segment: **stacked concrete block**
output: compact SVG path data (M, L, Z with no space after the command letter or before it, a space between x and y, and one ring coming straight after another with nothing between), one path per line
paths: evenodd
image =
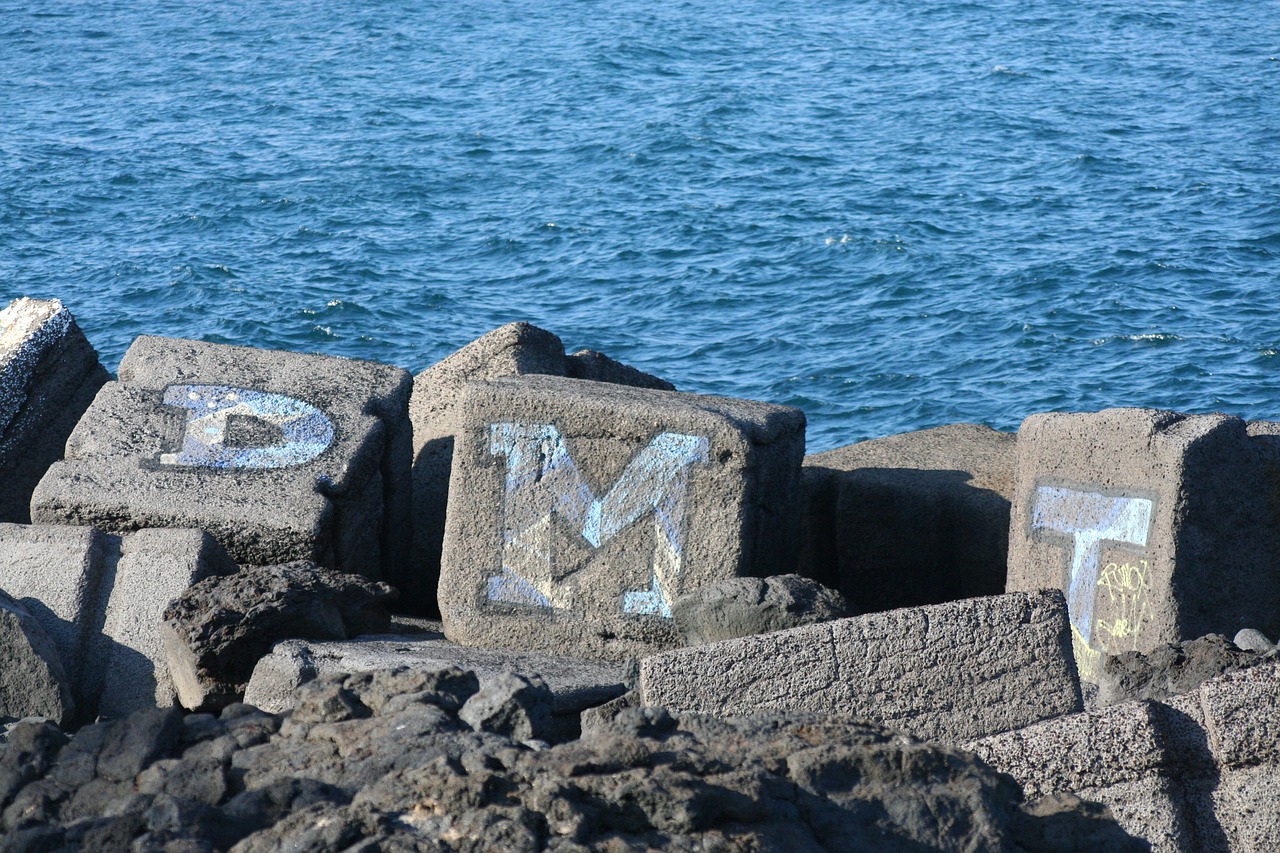
M429 606L415 609L434 611L443 541L454 438L461 431L460 402L467 382L535 374L561 376L663 390L676 390L669 383L599 353L586 349L567 356L559 336L530 324L520 322L507 324L475 340L414 378L410 410L413 433L414 578L405 592L412 601L429 601Z
M65 441L101 386L110 378L70 313L58 300L34 300L21 297L0 311L0 522L28 523L31 494L50 465L62 457Z
M1273 569L1277 559L1276 524L1263 449L1250 438L1244 421L1223 415L1190 416L1148 409L1113 409L1095 413L1033 415L1019 430L1016 480L1010 526L1008 590L1058 587L1067 594L1077 658L1083 680L1094 681L1101 654L1151 650L1162 644L1215 632L1230 636L1243 627L1255 627L1273 635L1280 629L1280 576Z
M211 574L235 570L224 549L200 530L143 530L121 537L87 527L0 524L0 586L36 619L55 644L82 719L92 719L94 715L119 716L144 707L173 704L176 695L167 671L160 633L161 616L167 603L196 581Z
M955 424L863 442L806 457L804 467L807 508L800 572L840 591L858 612L871 612L1004 593L1016 436L973 424Z
M32 518L43 522L90 525L118 533L146 527L195 527L210 531L241 564L272 564L307 558L328 567L397 583L406 566L409 543L411 431L406 413L411 381L406 371L375 363L146 336L136 339L120 364L119 380L104 387L67 442L67 458L51 467L32 498Z
M872 614L653 655L641 661L640 688L644 704L732 717L768 711L848 714L894 727L914 736L954 744L1082 710L1082 700L1071 651L1065 604L1061 592L1053 590L997 596Z
M619 659L679 644L670 613L670 602L682 593L727 577L786 573L793 560L798 529L795 503L804 438L804 416L799 410L768 404L549 377L533 376L467 385L455 447L439 594L446 635L459 643Z

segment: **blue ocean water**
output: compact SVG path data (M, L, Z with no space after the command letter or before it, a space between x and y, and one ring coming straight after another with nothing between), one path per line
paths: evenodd
M1280 419L1280 312L1273 308L1280 270L1280 10L1275 2L852 0L818 4L696 0L513 2L99 0L0 1L0 296L61 297L112 369L134 335L149 333L376 359L418 371L498 324L522 318L694 390L799 405L809 414L809 449L960 420L1013 428L1030 412L1142 405Z

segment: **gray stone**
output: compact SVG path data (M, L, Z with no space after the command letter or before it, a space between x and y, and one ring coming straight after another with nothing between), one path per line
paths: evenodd
M622 659L679 643L668 609L675 596L727 577L786 573L793 561L797 532L795 496L803 447L804 416L799 410L757 402L639 389L580 380L532 376L469 385L455 449L439 598L446 635L463 644Z
M470 697L459 711L458 716L476 731L489 731L520 741L545 738L551 727L552 693L539 677L528 678L508 672L499 674Z
M30 522L29 506L33 490L50 465L62 457L66 440L100 388L110 377L70 313L58 300L35 300L20 297L0 311L0 483L0 522Z
M197 530L142 530L122 537L103 533L93 528L0 524L0 585L38 620L55 644L69 680L80 717L119 716L139 708L173 704L176 697L168 672L160 630L161 618L166 605L201 578L235 569L224 549L205 532Z
M1095 413L1032 415L1019 428L1017 474L1010 529L1008 588L1012 591L1056 587L1067 592L1077 661L1084 681L1095 682L1103 653L1148 652L1164 644L1210 633L1232 633L1248 625L1273 633L1280 629L1280 576L1268 569L1279 557L1271 508L1266 446L1252 438L1241 419L1220 415L1191 416L1148 409L1113 409Z
M1246 628L1237 632L1233 640L1234 644L1240 649L1262 653L1269 653L1278 647L1266 636L1256 629Z
M454 666L476 672L482 685L487 685L504 672L540 677L553 693L552 711L559 716L575 715L586 708L609 701L627 690L625 665L551 655L470 648L450 642L438 635L371 635L344 642L311 642L296 640L280 642L254 668L243 701L267 711L279 712L291 706L298 687L317 678L343 673L357 673L388 669L405 669L418 672L429 672Z
M104 387L67 442L67 459L53 465L32 496L32 516L41 521L94 525L118 533L144 527L197 527L210 531L241 564L272 564L309 559L333 569L396 581L408 555L411 440L407 409L411 381L404 370L369 362L144 336L135 340L119 366L119 380Z
M1193 691L1202 683L1229 671L1255 665L1265 660L1259 653L1238 648L1221 635L1213 634L1181 643L1164 644L1145 654L1133 651L1104 656L1096 677L1098 687L1097 702L1101 705L1110 705L1133 699L1160 699Z
M385 631L391 622L383 606L396 594L391 587L356 576L326 570L306 561L274 566L243 567L237 573L206 578L190 587L166 608L161 631L169 667L182 705L189 709L216 710L241 699L256 664L277 641L290 638L343 640L370 631Z
M641 660L640 688L644 704L729 716L774 711L844 713L881 723L918 737L955 744L1082 710L1062 595L1055 590L1036 593L1019 593L866 615L762 635L661 653Z
M748 577L728 578L694 590L677 597L671 606L673 620L684 644L693 645L782 630L848 616L848 607L841 594L800 575L781 575L764 578Z
M64 726L70 722L74 711L74 701L56 646L39 622L22 605L0 590L0 716L9 718L44 717Z
M1266 764L1280 766L1280 662L1270 661L1260 665L1228 673L1204 683L1199 690L1210 747L1219 767L1231 769Z
M804 458L804 479L807 508L799 571L843 593L856 612L871 612L1004 593L1016 435L973 424L954 424L862 442Z
M417 612L438 612L436 598L455 436L463 429L460 404L467 382L535 374L564 376L638 387L675 390L671 384L597 352L585 349L567 357L559 336L525 322L510 323L486 334L414 377L410 411L413 428L413 451L414 577L402 590Z

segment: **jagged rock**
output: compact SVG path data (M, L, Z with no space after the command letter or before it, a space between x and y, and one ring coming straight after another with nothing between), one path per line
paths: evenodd
M803 576L791 574L763 578L741 577L724 579L680 596L672 604L672 617L686 645L695 645L797 627L848 616L848 605L840 593Z
M343 640L355 635L388 630L390 618L382 606L396 595L389 585L316 567L313 562L302 561L278 565L245 567L235 574L213 577L196 583L165 610L162 631L171 674L183 706L190 709L218 709L241 698L258 660L278 641L291 638Z
M218 717L194 714L174 729L153 713L87 727L64 745L48 739L53 727L24 724L0 754L0 769L25 768L3 793L3 852L36 849L227 850L244 853L290 850L501 851L662 850L913 851L1144 850L1090 804L1063 798L1023 806L1018 786L968 753L916 741L878 726L844 718L809 715L722 720L643 707L627 709L580 739L556 745L520 742L491 731L473 731L453 709L477 680L453 669L436 678L437 690L424 690L419 671L365 673L321 679L302 687L296 707L282 719L241 705L227 706ZM130 769L141 768L132 784L102 778L94 763L116 744L139 739L119 732L142 723L138 731L168 731L151 751L127 751ZM101 810L89 815L72 805L91 802ZM203 786L190 783L200 773L218 778Z
M536 676L529 678L510 673L504 673L491 681L468 699L457 715L477 731L490 731L521 741L545 737L551 722L553 695L544 681Z
M60 724L67 724L72 718L75 708L71 690L56 646L36 618L5 592L0 591L0 718L46 717Z
M670 382L618 361L601 352L588 349L583 349L566 356L565 364L567 377L612 383L656 390L676 391L676 387Z
M1133 699L1160 699L1192 691L1205 681L1227 672L1255 665L1263 660L1265 656L1256 651L1241 649L1220 634L1210 634L1182 643L1164 645L1146 654L1134 651L1112 656L1106 656L1099 670L1097 703L1102 707Z

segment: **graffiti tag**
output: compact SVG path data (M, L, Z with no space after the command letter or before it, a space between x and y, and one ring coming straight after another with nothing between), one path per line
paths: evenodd
M334 429L329 417L311 404L283 395L226 386L200 385L173 385L165 389L163 400L164 404L187 409L187 415L182 448L179 452L160 454L159 461L161 465L207 467L225 469L273 469L298 465L311 461L327 449L334 439ZM228 424L231 417L245 417L265 422L280 430L281 441L267 446L240 447L228 445Z

